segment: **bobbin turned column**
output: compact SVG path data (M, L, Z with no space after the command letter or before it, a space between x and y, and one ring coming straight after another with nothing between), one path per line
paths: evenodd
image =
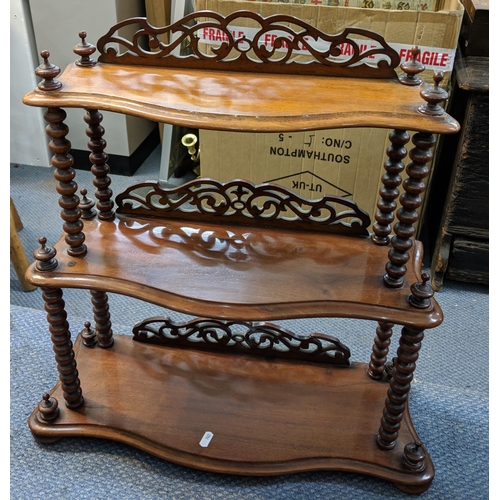
M87 248L84 243L85 239L79 206L80 201L79 197L75 194L78 188L77 184L73 180L76 174L72 166L74 162L73 158L69 153L72 144L65 138L69 131L64 121L66 117L66 112L59 108L50 108L44 114L44 118L49 124L46 129L46 133L53 139L49 142L49 148L54 154L51 161L55 168L54 177L58 181L57 192L61 195L59 199L59 204L62 209L60 217L64 220L63 229L66 233L65 240L69 246L67 250L68 254L75 256L84 256L87 252Z
M113 335L110 318L107 293L101 291L91 290L93 308L95 324L95 329L99 348L108 348L112 346L114 341L112 335Z
M49 149L54 153L51 162L55 169L54 176L58 182L57 190L60 195L59 204L62 209L61 216L64 222L63 229L66 234L65 241L69 245L67 252L73 256L82 256L86 254L85 236L82 230L81 212L78 207L80 199L75 193L79 187L73 180L76 174L72 167L74 162L73 158L69 153L72 144L66 139L69 130L64 121L66 117L66 112L58 107L48 109L44 114L44 118L48 123L46 133L51 139L49 143ZM43 79L38 85L39 89L46 92L59 90L63 85L54 78L61 72L59 68L48 61L50 54L47 50L40 53L44 60L43 64L36 68L35 74Z
M387 149L388 160L383 164L386 172L382 177L382 186L379 192L381 197L377 203L378 210L375 216L376 221L373 226L374 233L371 236L372 241L378 245L387 245L391 242L389 236L392 231L392 224L394 220L394 212L397 206L396 201L399 195L399 187L402 181L400 174L404 169L404 164L402 160L406 157L407 153L405 146L409 139L409 134L404 130L394 130L388 135L392 145Z
M69 326L63 298L63 293L60 288L48 287L41 287L50 332L62 390L66 405L69 409L76 409L82 406L84 402L81 389ZM36 260L36 269L42 273L54 270L58 265L55 248L45 246L47 240L43 237L38 240L42 246L33 253Z
M401 425L403 414L406 408L409 393L418 355L425 332L421 329L415 329L403 326L397 355L394 359L394 366L391 374L391 378L377 440L378 446L382 449L389 450L395 447Z
M92 164L91 171L94 175L93 183L96 188L95 196L97 199L98 216L100 220L113 220L115 215L113 208L115 203L111 200L113 193L110 188L111 180L108 176L110 169L107 163L108 156L104 151L106 146L106 142L103 137L105 131L101 124L103 117L101 113L97 110L87 109L84 119L87 124L86 133L90 139L87 144L89 149L93 152L88 156Z
M93 185L97 188L95 195L97 199L98 219L108 221L113 220L115 216L113 208L114 203L111 199L113 193L109 187L111 180L108 175L110 169L106 162L108 157L104 150L107 142L103 139L104 129L100 124L103 118L101 113L96 110L87 110L84 119L88 126L86 130L86 134L90 139L87 144L92 153L88 156L92 164L91 170L94 175ZM95 323L95 328L99 347L106 348L113 346L113 341L107 294L101 291L91 290L93 308Z
M106 146L106 142L103 137L105 131L101 124L103 117L99 111L94 109L86 109L84 120L87 124L86 133L90 140L87 142L88 148L93 152L88 156L92 164L91 170L95 177L93 183L96 189L95 195L98 200L97 204L97 208L99 212L98 216L100 220L114 220L114 213L113 209L114 203L111 199L113 194L110 188L111 180L108 176L110 169L107 163L108 156L104 151ZM94 67L98 62L90 56L96 51L96 47L86 41L87 33L81 30L78 35L82 41L73 47L73 52L80 57L74 64L83 67Z
M372 352L368 371L368 375L375 380L380 380L384 377L384 373L392 335L394 323L379 322L379 324L376 330L376 334L372 348Z
M401 209L397 211L398 222L394 227L395 236L391 240L392 248L389 252L389 261L386 265L386 273L383 278L384 284L392 288L401 288L404 284L404 278L406 271L406 264L409 259L408 250L413 246L413 238L416 230L414 226L419 217L417 210L422 204L421 194L425 191L425 184L423 180L429 175L429 168L427 164L431 162L433 155L431 148L435 146L436 139L433 134L418 131L413 137L412 141L415 146L410 152L411 163L407 166L406 170L408 177L403 184L405 192L400 196ZM449 96L447 92L438 86L443 79L443 72L436 72L433 77L434 85L429 85L422 89L420 93L425 102L417 108L420 113L431 116L439 116L444 114L444 109L440 104L446 101ZM413 70L414 75L421 70L420 66L418 70ZM414 59L417 51L414 51Z
M433 155L431 149L437 141L432 134L419 132L414 135L412 141L416 147L411 150L409 155L412 161L406 169L408 177L403 183L404 192L400 198L401 207L397 212L397 217L399 221L394 227L395 236L392 237L391 242L392 247L388 254L389 260L385 267L386 273L383 278L384 284L392 288L399 288L403 286L406 272L406 264L409 259L409 251L414 244L415 224L419 219L418 209L422 204L421 194L426 190L424 180L429 174L429 168L427 164L432 160Z
M48 323L56 361L66 406L71 409L76 409L82 406L84 402L79 380L77 367L75 359L69 326L66 320L67 316L64 308L65 304L62 290L58 288L42 287L42 296L44 300Z

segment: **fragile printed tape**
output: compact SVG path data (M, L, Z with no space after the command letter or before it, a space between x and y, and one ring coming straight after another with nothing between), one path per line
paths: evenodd
M419 46L420 54L417 58L427 69L445 71L451 71L454 63L456 49L433 47ZM291 41L291 35L285 31L274 30L268 31L259 38L259 46L264 46L271 52L277 53L282 52L288 52L287 39ZM217 46L230 39L225 31L214 27L205 27L196 32L201 43ZM236 27L231 27L231 35L235 43L241 51L246 51L250 46L249 42L260 30L259 28L245 27ZM321 51L329 50L329 43L325 40L304 36L304 43L299 42L299 50L293 50L294 54L308 55L309 47L314 50ZM412 57L412 45L395 43L391 42L387 44L399 53L401 62L409 61ZM338 45L339 53L329 60L341 62L349 59L353 54L353 47L348 42ZM349 38L360 47L361 56L364 52L383 47L377 41ZM367 55L366 63L376 65L383 55ZM277 40L282 42L277 48Z

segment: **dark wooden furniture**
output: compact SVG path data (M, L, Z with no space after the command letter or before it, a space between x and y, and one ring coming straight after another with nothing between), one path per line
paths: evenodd
M26 278L42 288L60 377L59 383L44 395L28 422L37 440L48 443L66 436L92 436L118 440L177 463L221 473L277 474L324 469L360 472L393 481L401 490L416 494L426 490L434 477L433 463L412 424L406 403L425 329L438 326L443 318L426 275L421 276L422 245L412 237L436 134L457 132L459 125L438 105L448 97L438 86L443 75L435 75L435 85L424 86L417 76L422 67L413 59L399 81L395 73L399 58L378 34L352 28L339 35L327 35L288 15L264 18L246 11L226 17L200 11L166 28L151 28L143 18L121 22L98 41L99 63L92 58L95 48L83 39L73 50L81 57L61 74L42 51L44 62L36 71L43 81L23 99L28 105L45 107L65 235L52 248L43 237ZM197 179L175 189L163 189L155 182L136 184L113 199L99 110L117 111L192 128L266 132L371 126L393 129L380 194L379 212L370 235L370 218L351 201L332 196L309 201L275 184L254 185L241 179L224 184L208 179ZM269 321L303 317L339 317L371 320L377 324L373 350L369 363L349 362L349 348L329 334L290 332ZM133 328L133 336L113 333L106 293L121 293L197 317L181 325L165 317L143 318ZM94 207L85 190L79 198L65 117L64 107L84 108L97 202ZM95 314L72 343L62 297L64 288L90 289ZM273 46L289 49L278 62L254 40L233 38L228 24L240 16L260 24L263 33L278 29L284 33ZM223 28L229 39L212 58L198 51L197 29ZM327 51L311 49L317 61L307 65L291 62L291 49L307 43L306 34L328 41ZM169 31L181 31L197 56L181 58L168 56L172 46L162 44L157 37ZM415 129L397 223L392 228L409 131ZM352 36L371 37L381 47L361 54ZM389 361L389 345L394 325L403 326L396 356ZM141 25L132 42L117 37L117 29L133 23ZM352 59L339 63L333 59L343 41L353 46ZM159 49L150 53L139 45L143 35ZM382 58L376 65L364 64L370 56ZM128 51L117 55L116 44L124 46Z
M460 38L460 43L465 57L472 56L489 57L489 0L462 0L464 7L464 18Z
M464 57L461 50L457 50L457 56L452 79L453 87L449 110L461 124L461 134L444 137L440 156L438 160L439 168L429 191L428 203L424 215L434 247L432 253L432 284L435 289L440 289L446 279L482 284L489 284L489 58L477 56Z

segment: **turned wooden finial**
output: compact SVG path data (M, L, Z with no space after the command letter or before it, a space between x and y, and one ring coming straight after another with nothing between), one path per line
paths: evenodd
M418 282L414 283L411 287L411 294L409 298L409 301L411 305L417 308L424 309L430 306L431 302L430 301L434 294L434 290L428 283L430 276L426 273L422 273L422 282Z
M91 323L87 321L84 324L84 328L80 333L82 340L83 344L87 347L92 347L96 345L98 341L96 336L96 332L95 330L91 328Z
M95 202L87 197L87 190L83 188L79 191L82 196L78 208L82 211L81 218L84 219L91 219L96 216L97 213L95 209L94 210Z
M426 101L426 104L419 106L418 110L422 113L429 115L438 116L444 113L444 109L438 104L446 101L449 96L448 92L439 86L444 77L443 72L435 72L433 76L434 84L433 86L428 86L420 92L421 97Z
M420 85L424 81L416 75L425 70L425 66L419 61L417 59L420 53L420 49L416 46L411 49L412 55L412 59L408 61L401 64L400 67L406 74L399 77L399 81L403 84L411 86L416 86Z
M50 63L48 59L50 56L50 52L44 49L40 54L44 61L42 64L35 69L35 74L39 77L43 79L38 85L39 90L48 91L57 90L62 87L62 83L54 79L61 72L60 68Z
M33 257L37 260L36 265L36 269L40 271L50 271L56 268L58 264L56 257L56 250L52 247L47 247L46 244L47 240L45 237L41 237L37 240L40 243L41 247L33 252Z
M73 47L73 52L81 57L80 59L74 62L79 66L83 66L86 67L93 66L97 64L96 60L90 57L96 50L95 46L86 42L87 33L84 31L79 31L79 37L81 38L81 42Z
M59 414L58 401L47 393L45 393L42 398L38 406L37 418L42 421L49 423L53 421L57 418Z
M405 446L403 455L402 460L404 466L415 472L420 472L426 469L425 456L425 452L422 444L419 440L413 443L409 443Z

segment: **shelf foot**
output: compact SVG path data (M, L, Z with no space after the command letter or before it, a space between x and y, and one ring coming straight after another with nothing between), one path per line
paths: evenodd
M432 480L428 482L429 483L418 485L410 485L398 483L393 483L396 488L403 492L407 494L414 495L419 495L427 491L430 487L432 483Z
M34 429L38 426L50 426L58 418L60 413L57 398L51 397L49 393L45 393L38 405L37 408L30 418L30 428L33 436L36 441L43 444L51 444L60 440L60 438L38 434Z
M39 443L46 445L53 444L61 440L60 438L47 438L42 436L38 436L38 435L32 432L33 438Z
M42 400L38 405L38 409L37 416L38 420L42 422L49 423L53 422L59 415L58 401L47 393L44 393Z
M425 452L423 446L421 442L418 441L414 443L409 443L405 446L403 455L402 460L403 465L407 468L412 471L419 472L424 471L426 467L425 456Z

